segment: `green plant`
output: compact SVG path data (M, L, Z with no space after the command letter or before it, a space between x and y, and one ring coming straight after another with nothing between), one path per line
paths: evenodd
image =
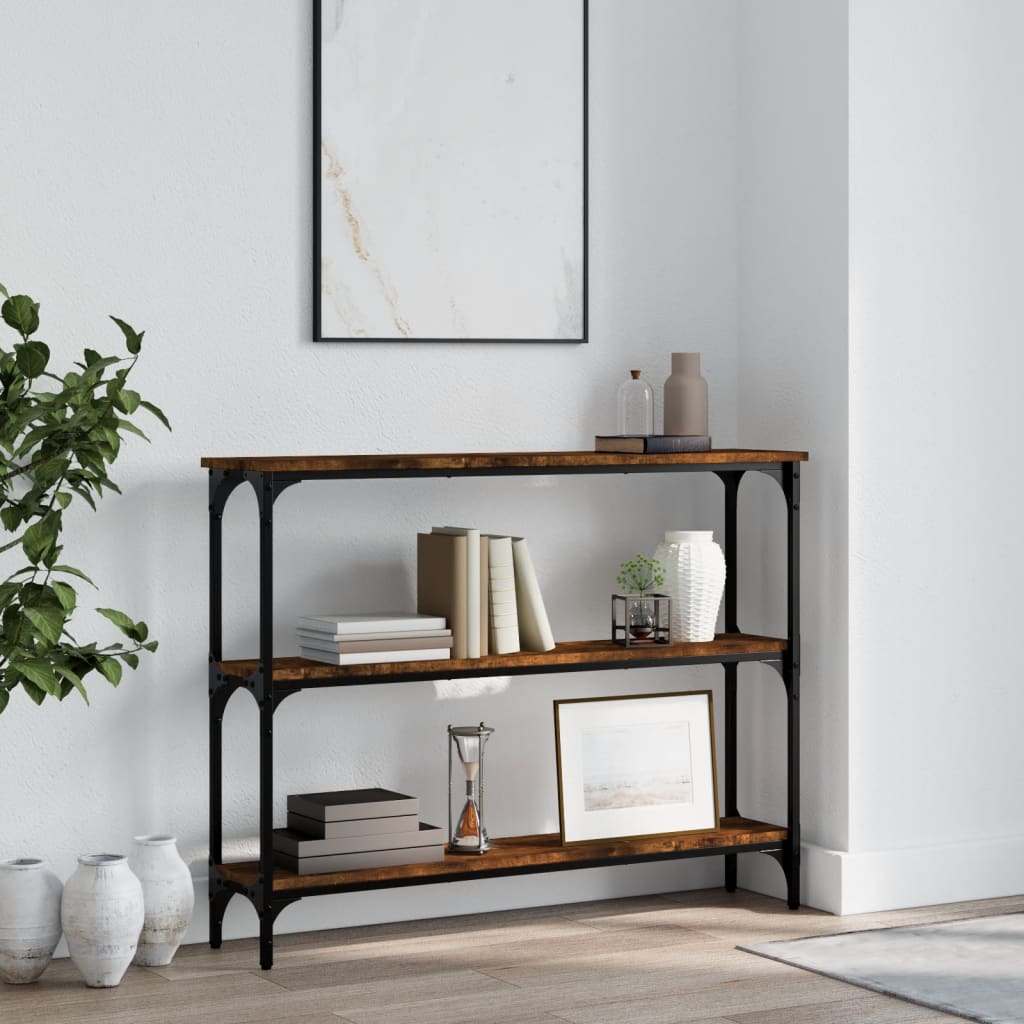
M661 586L664 582L664 569L659 561L638 553L634 559L622 562L620 566L617 581L629 593L642 596L655 587Z
M122 663L136 669L140 652L157 650L145 623L112 608L96 608L131 641L130 645L79 642L68 628L79 600L73 579L95 586L85 572L61 560L63 515L77 496L93 509L106 491L121 492L107 474L128 433L148 438L130 418L143 408L171 429L162 411L125 386L141 349L143 335L118 318L111 317L122 333L129 356L104 356L90 348L84 349L83 359L61 377L50 369L50 348L33 337L39 329L39 304L25 295L12 295L0 284L2 320L21 337L9 350L0 344L0 525L13 538L0 545L0 554L20 547L25 563L0 583L0 713L8 706L11 690L20 685L37 705L49 696L62 700L74 689L89 703L83 678L95 670L116 687L122 677Z

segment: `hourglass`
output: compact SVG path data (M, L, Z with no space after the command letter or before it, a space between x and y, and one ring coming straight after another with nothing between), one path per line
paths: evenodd
M479 726L448 726L449 742L449 852L485 853L490 847L483 816L483 753L486 740L495 730L481 722ZM452 753L453 746L457 752L465 780L465 801L453 830L452 800L453 796L452 774L454 761Z

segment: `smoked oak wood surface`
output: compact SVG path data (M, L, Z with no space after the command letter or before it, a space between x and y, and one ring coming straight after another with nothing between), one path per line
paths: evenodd
M563 452L440 453L428 454L376 454L320 456L268 456L202 457L201 464L203 468L240 471L297 473L420 473L501 470L553 470L583 468L685 466L727 466L731 464L763 464L806 461L809 453L801 451L734 449L718 449L706 452L653 454L601 453L589 451Z
M747 634L718 634L714 641L703 643L681 643L627 647L606 640L571 641L557 644L553 651L540 653L524 652L471 659L444 659L439 661L385 662L347 666L338 666L296 657L274 658L273 675L275 683L300 682L304 684L384 681L388 677L450 678L457 675L498 675L508 671L526 671L542 673L546 667L573 665L601 667L650 667L683 659L708 659L771 660L786 650L787 640ZM219 670L227 677L245 679L258 670L258 659L219 661Z
M687 851L785 842L788 832L784 827L737 817L722 819L719 830L703 833L662 835L637 839L618 839L563 845L558 834L492 839L492 850L483 855L447 854L443 862L405 865L355 871L300 876L277 865L274 871L274 892L333 886L367 886L406 878L435 879L439 882L472 877L478 873L573 864L585 867L589 862L662 856ZM230 880L246 886L254 884L259 874L258 861L221 865L221 874Z

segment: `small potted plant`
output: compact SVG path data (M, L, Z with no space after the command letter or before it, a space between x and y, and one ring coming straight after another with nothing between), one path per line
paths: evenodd
M664 583L664 569L658 560L639 553L634 558L621 563L616 580L625 592L612 595L612 638L614 642L630 646L640 643L669 643L670 598L654 591Z

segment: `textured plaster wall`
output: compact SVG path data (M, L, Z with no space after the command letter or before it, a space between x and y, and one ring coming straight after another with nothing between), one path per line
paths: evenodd
M839 899L836 882L814 855L814 847L845 849L847 838L847 509L848 503L847 146L847 0L746 0L739 7L739 293L738 432L741 437L768 438L785 447L810 449L811 459L802 471L802 607L801 783L805 901L834 910ZM785 635L785 508L780 489L767 478L747 477L741 486L740 627ZM770 668L749 666L741 693L740 718L742 743L757 754L741 763L740 811L785 820L785 697L780 680ZM743 858L743 883L782 894L781 875L765 858Z
M1024 367L1020 338L1024 154L1024 72L1019 59L1024 9L1012 0L976 4L963 0L858 0L850 6L850 804L851 896L857 908L1020 892L1024 885L1024 807L1020 799L1019 725L1024 715L1024 694L1009 640L1019 632L1019 581L1024 558L1018 511L1022 495L1014 461L1024 420L1018 386Z
M71 515L67 551L102 584L102 601L147 619L162 648L117 690L93 682L91 709L76 700L36 708L19 694L0 720L0 855L43 854L67 877L79 852L126 849L133 834L170 829L202 877L207 853L206 596L206 483L197 461L204 454L588 447L595 432L612 429L613 390L631 365L663 380L671 349L700 349L712 393L712 429L720 446L736 439L736 7L718 0L593 0L591 34L591 344L583 346L401 344L316 346L310 342L310 20L306 4L259 0L149 4L120 0L75 4L10 0L4 5L3 120L0 162L0 282L42 300L43 336L63 363L82 347L116 345L119 333L103 317L114 312L148 331L136 386L170 414L175 430L129 446L115 475L125 491L95 515ZM292 652L291 622L300 611L413 605L415 530L454 521L528 535L557 635L601 636L606 628L606 600L619 559L654 544L666 528L718 526L718 481L624 478L306 484L278 502L277 650ZM419 793L426 820L444 820L446 723L486 719L498 729L489 754L489 805L495 834L557 828L551 698L718 685L719 672L545 676L453 686L407 685L303 695L285 703L276 719L277 816L288 791L380 784ZM310 900L281 916L282 930L719 883L718 860ZM227 513L227 654L255 650L255 505L239 491ZM238 694L226 719L226 834L234 851L247 848L255 814L256 722L253 703ZM253 912L235 900L227 920L228 934L253 933ZM202 938L204 898L191 937ZM781 433L771 443L804 440Z

